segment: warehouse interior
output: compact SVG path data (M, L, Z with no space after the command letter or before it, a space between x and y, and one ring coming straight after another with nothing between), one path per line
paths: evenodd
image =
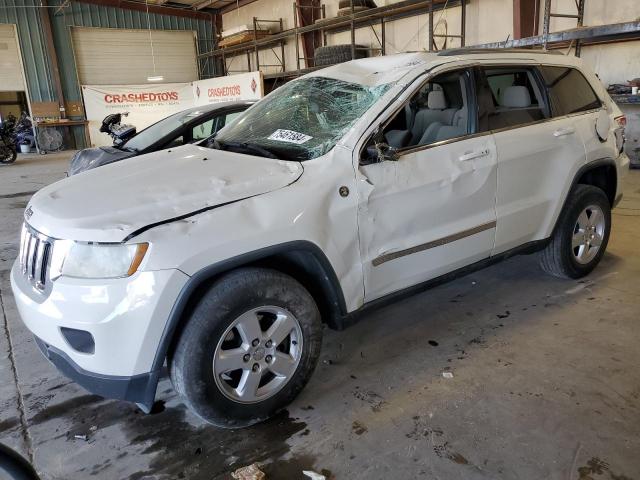
M637 0L0 0L0 479L562 479L562 480L631 480L640 478L640 257L635 249L640 234L640 3ZM325 319L328 311L319 305L323 331L315 373L290 403L252 425L230 424L224 429L195 412L184 387L176 389L173 360L178 339L161 360L151 403L114 398L76 382L69 373L44 355L25 307L64 321L70 300L59 293L60 312L34 297L16 294L12 269L21 268L26 227L32 215L53 219L57 201L82 209L84 226L104 223L104 240L108 238L109 220L125 233L131 227L124 211L151 199L171 204L168 228L154 211L135 235L156 229L180 239L175 248L188 250L198 222L182 214L177 196L195 212L217 211L242 202L256 202L282 174L288 189L305 169L305 161L293 162L260 153L260 160L278 160L270 170L258 163L245 162L238 174L247 194L203 201L190 190L205 185L214 193L234 180L234 170L209 178L200 169L195 174L176 160L172 171L163 163L142 172L144 158L160 158L198 142L205 166L233 154L210 147L218 131L230 131L282 88L364 58L372 76L403 54L500 56L504 51L518 61L529 53L572 59L596 74L617 112L624 139L611 137L629 163L619 175L607 249L595 270L584 277L560 278L543 273L537 251L526 255L504 254L504 261L433 279L390 302L347 315L337 328ZM362 249L362 204L354 207L356 237L346 242L345 212L309 183L302 203L316 196L326 203L328 223L312 229L338 251L343 242ZM239 229L235 246L248 244L248 238L304 240L266 231L279 208L254 207L253 203L228 218L248 216L252 228ZM161 290L154 282L126 298L95 329ZM373 177L330 186L337 199L360 194ZM99 286L82 290L97 309L102 308L117 291ZM110 193L119 200L101 204L107 185L99 172L121 171ZM285 255L253 265L277 270L296 262ZM380 239L396 224L388 219L377 218L372 238ZM114 366L123 363L126 338L107 355ZM314 137L284 129L285 141L301 145ZM134 336L136 318L108 336ZM172 314L180 303L160 294L156 311L166 302ZM57 241L76 240L91 245L91 238L62 239L54 231L39 231ZM344 286L344 278L360 278L367 266L337 276ZM82 190L82 178L93 179L80 201L68 199ZM176 120L149 139L156 122ZM61 214L60 225L71 225L70 209ZM399 252L380 250L381 263ZM146 334L159 339L170 327ZM191 299L184 309L198 312Z

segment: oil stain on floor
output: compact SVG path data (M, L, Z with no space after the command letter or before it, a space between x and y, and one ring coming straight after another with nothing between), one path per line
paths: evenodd
M226 430L203 424L195 424L187 420L187 408L182 405L160 408L157 414L145 415L133 405L125 402L107 401L93 395L84 395L46 408L31 418L30 423L35 425L55 419L62 419L67 427L65 434L68 440L87 438L90 443L93 436L99 432L91 429L104 429L117 424L122 429L132 447L137 447L137 454L151 459L147 469L130 475L128 480L140 480L152 478L203 480L227 479L232 471L241 466L258 462L264 464L275 473L269 479L290 478L278 476L276 472L288 471L287 466L313 465L313 459L281 460L289 451L288 438L305 430L306 424L291 418L286 410L266 422L246 429ZM102 471L105 476L112 463L108 461L79 470L79 474L95 475Z

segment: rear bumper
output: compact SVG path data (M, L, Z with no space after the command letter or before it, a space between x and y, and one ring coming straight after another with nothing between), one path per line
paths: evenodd
M161 370L128 377L120 376L102 375L84 370L72 360L62 351L48 344L39 338L35 337L36 343L43 354L61 373L90 392L97 395L107 398L124 400L137 403L146 414L150 411L155 399L156 389Z

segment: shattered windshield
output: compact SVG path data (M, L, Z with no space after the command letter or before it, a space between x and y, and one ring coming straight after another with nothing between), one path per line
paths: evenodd
M257 104L237 121L222 129L217 135L213 147L268 157L302 161L319 157L330 151L354 123L389 89L389 84L371 87L323 77L310 77L288 83L278 89L262 101Z

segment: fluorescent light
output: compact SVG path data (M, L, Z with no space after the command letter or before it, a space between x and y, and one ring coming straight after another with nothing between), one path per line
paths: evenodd
M164 78L162 75L158 75L156 76L149 76L147 77L147 81L152 82L159 82L164 80Z

